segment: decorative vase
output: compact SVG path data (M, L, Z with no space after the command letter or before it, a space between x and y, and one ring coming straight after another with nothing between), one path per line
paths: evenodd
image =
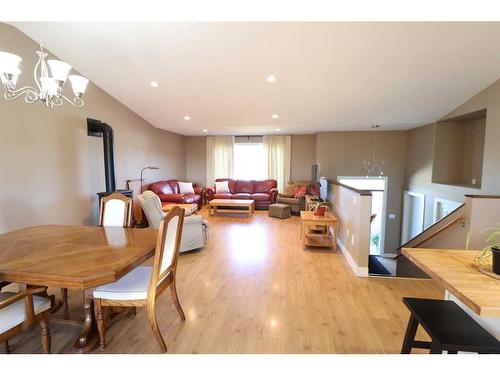
M320 206L319 208L318 206L314 214L317 216L323 217L325 215L326 207L324 206Z
M493 247L491 248L492 256L492 271L496 274L500 275L500 247Z

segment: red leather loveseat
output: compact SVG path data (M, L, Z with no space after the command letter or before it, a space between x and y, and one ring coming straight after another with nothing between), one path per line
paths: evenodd
M215 199L253 199L255 202L255 207L258 209L268 209L269 205L275 203L278 192L276 180L272 180L272 179L260 181L237 180L224 178L214 180L217 182L224 181L228 181L228 186L231 193L216 193L215 188L213 187L207 188L207 196L208 200Z
M203 188L193 183L194 194L180 194L179 191L178 180L174 179L173 180L161 181L156 182L149 185L149 190L153 191L157 195L158 195L162 203L162 204L169 203L190 203L197 204L201 209L203 192Z

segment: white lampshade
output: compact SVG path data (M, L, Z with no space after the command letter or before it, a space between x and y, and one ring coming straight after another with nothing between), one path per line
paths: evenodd
M43 96L53 96L57 95L58 85L55 79L50 77L41 77L40 79L41 83L42 91Z
M70 75L69 78L74 94L78 97L84 94L86 90L89 80L79 75Z
M21 72L20 69L16 69L15 71L7 73L1 72L0 73L0 77L1 83L5 85L5 84L9 83L15 86L17 83L18 78Z
M59 60L48 60L47 63L49 66L52 74L52 78L56 80L64 83L66 80L71 69L71 65Z
M7 73L11 74L15 73L20 70L19 69L19 64L22 60L22 58L16 55L6 52L0 51L0 73Z

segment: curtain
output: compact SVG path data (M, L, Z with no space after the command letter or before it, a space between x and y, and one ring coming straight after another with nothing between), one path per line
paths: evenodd
M235 136L215 136L206 138L207 168L207 176L206 187L213 186L216 178L232 178L234 170L234 150Z
M286 184L290 180L291 160L291 136L264 136L263 139L264 150L267 162L267 174L268 178L277 180L278 191L282 192L284 191Z

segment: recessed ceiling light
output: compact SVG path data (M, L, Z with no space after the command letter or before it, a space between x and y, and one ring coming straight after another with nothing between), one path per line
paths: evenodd
M270 75L267 77L267 81L270 83L272 83L276 81L276 77L274 75Z
M204 132L208 132L208 130L206 129L201 130Z
M159 87L159 83L156 81L152 81L151 80L150 85L155 88Z
M282 130L279 128L274 129L279 132L280 131Z
M273 114L272 117L274 119L278 119L279 117L279 115L277 114Z
M191 120L191 117L186 115L185 117L184 115L184 120L189 121Z

